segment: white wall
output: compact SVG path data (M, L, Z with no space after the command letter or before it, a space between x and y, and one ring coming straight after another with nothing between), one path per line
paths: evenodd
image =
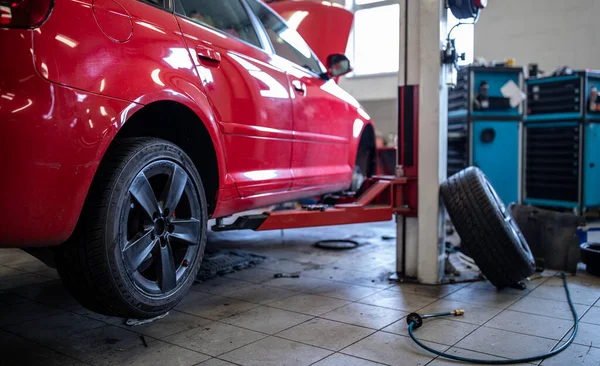
M600 0L489 0L488 6L475 27L475 54L488 60L504 60L509 57L515 59L517 65L525 66L529 63L538 63L541 70L550 71L559 66L568 66L574 68L587 68L600 69Z
M397 73L392 75L388 75L365 77L344 78L340 79L339 85L358 100L371 117L377 131L386 136L391 133L395 135L397 127L397 116L396 111L397 107L398 81Z

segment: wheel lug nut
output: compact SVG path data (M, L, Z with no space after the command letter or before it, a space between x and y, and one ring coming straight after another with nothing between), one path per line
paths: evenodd
M175 228L173 224L169 224L167 229L169 233L173 233L175 229Z
M184 260L182 263L183 268L184 267L188 267L189 266L189 262L188 260Z

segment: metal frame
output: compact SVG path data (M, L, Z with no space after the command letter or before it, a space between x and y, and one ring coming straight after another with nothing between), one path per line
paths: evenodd
M408 216L416 216L416 208L408 206L405 200L404 189L409 179L390 176L376 176L366 181L359 195L341 197L335 205L322 205L308 206L301 210L276 211L238 217L233 224L223 224L222 219L217 221L216 225L212 226L213 231L225 231L249 229L259 231L314 227L349 224L387 221L391 220L394 214Z

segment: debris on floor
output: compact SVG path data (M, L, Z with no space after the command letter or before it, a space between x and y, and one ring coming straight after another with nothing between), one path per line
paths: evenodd
M135 319L131 318L126 321L125 324L132 327L138 326L154 322L155 321L159 320L165 317L170 313L168 312L165 313L160 315L153 318L147 319Z
M208 248L204 255L201 267L196 278L196 282L202 282L215 277L238 271L242 269L254 266L264 261L267 257L240 250L225 250L209 251Z

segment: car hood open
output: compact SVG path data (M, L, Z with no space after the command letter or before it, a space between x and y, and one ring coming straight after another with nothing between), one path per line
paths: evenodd
M294 29L301 35L311 48L322 63L326 64L327 56L334 53L341 54L345 53L352 26L354 15L341 5L327 1L305 0L289 0L272 2L267 4L287 22L288 26Z

